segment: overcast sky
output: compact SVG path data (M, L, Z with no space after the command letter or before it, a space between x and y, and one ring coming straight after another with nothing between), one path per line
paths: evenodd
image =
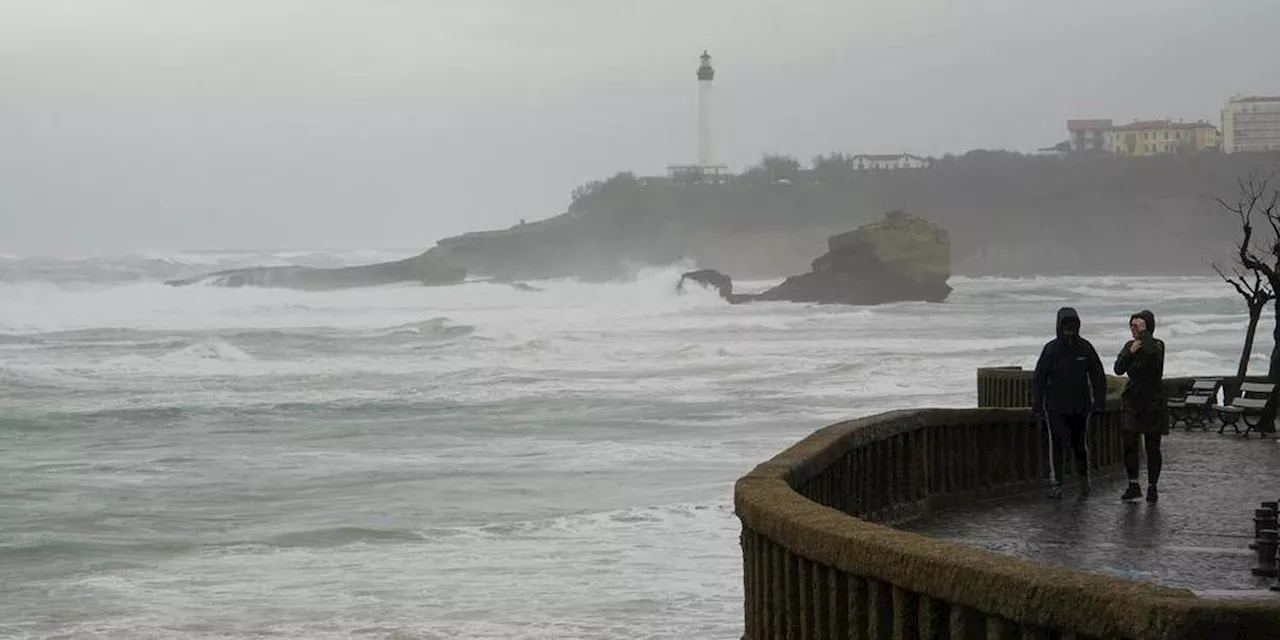
M1216 123L1230 93L1280 94L1279 13L1274 0L352 0L0 0L0 252L73 255L171 249L425 247L453 233L546 217L563 211L573 186L624 169L651 174L696 159L696 65L704 47L715 57L716 158L738 169L773 151L807 159L825 151L937 154L980 148L1034 149L1064 140L1067 117L1203 119Z

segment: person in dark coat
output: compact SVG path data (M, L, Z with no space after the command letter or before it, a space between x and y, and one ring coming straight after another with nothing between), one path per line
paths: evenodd
M1093 345L1080 335L1081 322L1076 309L1064 307L1057 312L1056 338L1045 345L1037 362L1032 381L1032 410L1038 422L1045 423L1049 452L1050 476L1049 496L1060 499L1062 493L1061 482L1066 448L1071 448L1080 482L1080 495L1085 498L1090 494L1088 436L1088 425L1091 414L1105 409L1106 381L1103 365Z
M1129 375L1122 396L1124 419L1122 429L1124 462L1129 482L1121 500L1134 501L1144 497L1139 482L1139 465L1138 438L1143 438L1146 453L1148 486L1146 500L1153 503L1158 501L1157 485L1162 467L1161 437L1169 431L1163 379L1165 344L1152 336L1156 323L1153 313L1143 309L1130 317L1130 328L1133 339L1127 341L1118 354L1114 367L1116 375Z

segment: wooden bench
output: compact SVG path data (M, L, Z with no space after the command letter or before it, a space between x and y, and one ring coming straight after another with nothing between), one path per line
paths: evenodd
M1167 401L1171 427L1178 422L1183 422L1187 431L1197 427L1207 431L1209 422L1213 418L1211 408L1216 408L1218 393L1222 386L1222 379L1218 378L1195 379L1191 388L1184 396Z
M1219 434L1223 433L1229 425L1235 433L1240 434L1237 423L1240 419L1247 425L1243 435L1247 436L1252 431L1256 431L1261 422L1265 410L1273 401L1276 384L1271 382L1260 383L1250 382L1243 382L1240 387L1239 394L1225 405L1214 407L1222 422L1222 427L1218 430Z

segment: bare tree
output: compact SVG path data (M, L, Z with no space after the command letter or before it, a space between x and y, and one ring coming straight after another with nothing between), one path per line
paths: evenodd
M1233 286L1246 302L1249 318L1242 352L1237 369L1237 377L1242 378L1246 376L1253 349L1257 328L1263 308L1276 297L1274 292L1258 271L1250 271L1247 275L1237 259L1231 273L1227 273L1216 263L1210 265L1225 282Z
M1238 197L1236 203L1229 203L1220 198L1215 198L1218 204L1238 217L1242 232L1237 247L1236 259L1240 267L1254 274L1254 281L1260 289L1264 280L1270 298L1280 312L1280 299L1274 295L1280 288L1280 210L1277 206L1280 201L1280 190L1271 186L1271 178L1260 178L1251 172L1248 178L1238 181ZM1274 346L1269 360L1268 377L1273 380L1280 379L1280 313L1273 329ZM1249 294L1250 289L1232 283L1247 301L1262 293ZM1263 225L1260 230L1255 225L1256 219L1261 219ZM1246 348L1251 346L1252 331L1246 341ZM1256 324L1251 306L1251 327ZM1245 280L1238 269L1236 275L1238 280ZM1274 419L1274 415L1267 415L1268 423ZM1247 352L1244 357L1247 362Z

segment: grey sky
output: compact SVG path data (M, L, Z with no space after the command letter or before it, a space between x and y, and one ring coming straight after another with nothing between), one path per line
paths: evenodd
M1231 93L1280 93L1280 61L1273 44L1280 17L1271 0L1077 0L1069 3L1034 0L214 0L0 0L0 252L76 254L176 249L304 247L427 247L443 236L561 212L574 185L624 169L657 174L669 163L695 160L696 59L705 46L716 59L717 157L737 169L771 150L807 159L824 151L946 153L981 147L1029 150L1064 139L1064 119L1075 117L1218 119L1218 110Z

